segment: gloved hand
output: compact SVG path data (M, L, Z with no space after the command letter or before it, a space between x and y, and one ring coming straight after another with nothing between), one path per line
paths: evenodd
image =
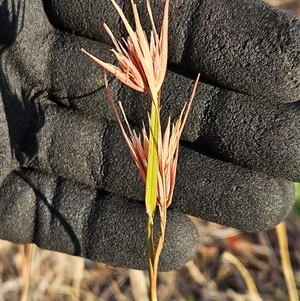
M2 0L0 7L0 40L1 58L0 79L1 99L0 118L1 134L0 153L1 159L0 182L0 238L19 243L34 243L43 248L85 257L112 265L142 269L146 268L146 216L144 206L144 185L132 160L108 104L103 86L103 74L101 69L81 52L82 47L106 62L112 60L108 38L101 25L105 21L115 34L126 35L110 1L75 0L13 1ZM294 199L292 182L300 179L299 145L300 137L299 99L300 91L300 21L256 0L225 1L221 0L183 0L170 2L169 68L162 96L162 113L164 120L170 115L175 119L190 96L194 75L200 71L202 78L182 139L179 158L178 174L173 203L168 213L167 236L161 259L161 270L176 269L194 255L198 243L197 231L185 214L191 215L246 231L260 231L272 227L284 219L290 210ZM112 77L109 84L115 99L122 102L129 120L138 130L147 118L149 107L148 98L127 88ZM156 0L151 3L157 19L161 21L163 2ZM122 0L127 16L132 17L129 1ZM138 1L139 13L146 16L144 1Z

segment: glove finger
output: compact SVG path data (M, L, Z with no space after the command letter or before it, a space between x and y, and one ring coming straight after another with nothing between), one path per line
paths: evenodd
M27 87L33 90L37 85L41 91L41 86L45 86L50 83L46 80L45 71L45 61L48 57L45 50L49 44L45 38L53 28L50 24L45 15L41 1L35 1L30 5L30 9L26 9L27 7L23 1L2 1L0 7L0 51L1 55L0 68L0 130L1 134L0 159L1 166L0 177L0 185L3 180L11 171L19 166L19 162L16 159L20 150L22 142L20 137L26 132L28 117L24 112L24 108L28 108L27 96ZM42 35L44 43L39 43ZM29 32L33 33L29 38ZM27 44L30 40L30 46Z
M12 173L4 182L0 190L1 201L0 206L1 227L0 238L17 243L34 243L42 248L87 258L114 266L141 269L147 269L146 245L147 227L145 208L142 203L129 200L123 197L117 196L101 190L92 189L79 184L33 171L23 170ZM199 242L199 237L196 229L191 220L182 214L169 210L166 232L166 240L161 257L160 270L169 270L179 268L194 256ZM156 222L156 233L159 233L159 224Z
M294 186L292 182L279 178L274 178L261 173L232 164L218 157L208 149L189 143L182 143L179 154L178 171L172 207L181 212L207 220L246 231L263 231L273 227L286 217L290 211L294 202ZM135 174L134 166L125 160L128 151L117 128L115 133L111 135L105 148L108 150L105 156L105 189L120 194L124 194L135 199L143 199L144 193L144 186Z
M266 173L274 177L281 177L294 181L300 181L300 168L298 152L299 148L299 114L298 103L286 104L278 104L258 101L257 98L200 83L187 124L183 133L182 139L192 142L199 140L227 160L245 167ZM103 87L103 75L101 69L82 54L79 50L72 56L66 46L64 54L53 66L53 88L49 95L50 99L74 109L99 118L114 119L113 113L107 101L107 97ZM189 99L193 82L189 77L169 71L162 93L162 113L163 127L170 115L175 120L182 108L184 102ZM114 78L110 83L110 88L115 99L122 101L127 117L132 125L141 128L143 120L147 120L147 112L149 108L149 100L147 96L130 90ZM68 43L72 49L80 48L76 39L72 42ZM103 53L107 54L107 47L103 44L98 44L99 48ZM86 43L91 46L88 40L82 39L82 44ZM65 65L58 62L69 62ZM70 54L69 60L64 59ZM95 42L93 47L97 48ZM79 64L83 68L78 68Z
M184 131L182 138L189 141L199 140L227 160L245 167L266 173L274 177L281 177L294 181L300 181L300 168L298 152L299 131L298 104L277 104L273 101L259 101L257 97L249 96L218 88L201 83L194 101L189 119ZM54 101L72 108L100 118L114 119L111 109L107 103L107 97L103 87L103 76L101 68L84 55L78 50L80 46L87 46L88 50L105 59L108 53L107 45L61 33L61 37L53 48L52 80L53 84L49 97ZM183 102L189 99L193 82L186 74L182 75L172 72L168 72L162 94L162 113L163 126L170 115L175 120L183 106ZM122 101L127 116L132 125L141 128L143 120L147 120L147 112L149 108L149 100L146 95L132 91L115 79L111 79L110 88L116 101ZM66 45L62 51L61 40Z
M300 182L300 158L299 151L300 147L299 143L300 139L300 102L288 104L276 104L265 102L255 102L252 97L239 94L229 91L223 90L219 91L218 100L211 101L206 112L207 119L205 123L206 126L200 138L201 142L220 155L226 160L242 166L268 174L274 177L280 177L296 182Z
M1 6L1 29L0 27L1 40L6 34L10 38L4 39L6 44L3 48L1 59L1 72L3 72L3 76L1 80L5 79L8 83L8 89L20 99L28 92L28 86L31 90L44 91L50 86L48 69L49 65L49 51L54 40L55 30L49 21L45 13L42 1L36 1L27 6L25 1L14 0L9 3L5 0ZM1 83L1 89L3 88Z
M198 148L194 152L187 148L183 148L180 154L180 158L178 170L177 186L175 188L174 207L182 212L207 220L246 231L264 231L273 227L283 220L288 214L292 208L294 201L294 183L286 180L278 178L273 178L264 174L247 169L221 160L213 156L209 157L210 152L204 149ZM192 144L191 148L195 148Z
M262 98L270 98L277 102L290 102L298 100L300 91L299 78L300 67L299 48L300 21L295 18L277 10L259 0L240 0L236 1L210 0L190 0L188 1L178 1L170 6L169 39L169 58L170 62L201 73L212 81L235 90ZM123 29L120 29L120 21L111 3L104 6L102 2L88 1L62 1L49 0L44 2L49 19L55 26L79 33L84 36L104 42L109 41L101 24L105 21L115 32L127 36ZM163 2L155 0L152 4L156 20L162 20ZM120 5L124 7L127 17L132 19L131 7L121 1ZM145 3L139 5L140 15L147 16Z
M51 63L49 69L51 81L51 86L47 91L50 99L54 102L72 109L78 111L100 118L112 118L111 110L108 105L106 93L104 86L103 72L103 68L94 62L79 49L83 48L93 53L97 56L108 62L113 63L113 56L108 45L66 33L57 32L50 53L50 59ZM122 100L127 95L129 89L116 79L110 82L110 89L116 93Z
M112 110L108 103L107 95L104 86L103 69L79 50L83 47L97 56L108 62L113 63L113 58L110 51L110 47L106 44L100 43L65 33L56 33L56 41L52 46L51 53L51 67L50 69L52 85L48 91L48 97L52 102L56 103L60 106L64 106L98 119L102 119L115 120ZM162 122L165 124L169 117L176 118L180 113L184 105L190 98L194 82L194 74L178 74L174 72L167 72L165 83L162 89L162 107L161 114ZM112 75L109 79L109 88L115 101L121 101L129 121L133 125L141 128L143 123L147 118L150 106L148 95L134 91L115 78ZM207 107L207 103L211 98L213 87L206 85L200 84L198 88L199 92L196 96L193 106L193 110L196 116L195 121L188 128L185 132L193 132L189 136L199 135L199 128L202 128L201 119Z
M0 162L1 166L0 177L0 183L3 183L2 182L7 175L11 172L13 167L12 158L12 153L9 136L9 131L5 113L2 92L0 89L0 130L1 134L0 153ZM4 84L2 87L4 88Z
M261 173L249 170L214 157L210 157L199 149L188 149L197 145L191 144L188 148L183 146L179 156L178 179L174 199L174 208L186 213L233 227L249 231L259 231L273 226L286 216L291 208L294 199L292 182L267 176ZM135 200L144 200L144 185L115 122L108 123L86 118L80 114L76 114L64 108L58 108L52 104L46 107L44 112L45 118L44 126L37 135L38 155L28 164L35 168L59 175L70 180L80 182L92 187L98 187ZM229 209L235 214L228 216Z

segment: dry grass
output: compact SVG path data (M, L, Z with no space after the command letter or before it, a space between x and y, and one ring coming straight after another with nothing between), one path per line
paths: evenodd
M241 300L286 301L295 299L289 299L287 286L281 263L279 244L275 229L259 234L240 233L236 230L194 219L202 241L196 257L184 267L177 271L166 272L159 275L159 300L163 301L172 300ZM30 280L27 300L34 301L79 301L84 300L91 301L114 300L121 301L130 300L147 301L148 297L145 291L148 284L148 274L142 271L138 271L112 268L105 265L66 255L42 250L37 248L30 269ZM0 241L1 251L0 271L2 283L0 284L2 301L19 301L24 283L20 273L22 263L18 246L5 241ZM286 222L289 241L289 252L298 295L300 294L300 221L289 218Z

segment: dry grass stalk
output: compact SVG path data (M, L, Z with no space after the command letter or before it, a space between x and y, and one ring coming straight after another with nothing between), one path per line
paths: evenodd
M73 284L72 301L78 301L80 300L81 290L81 283L83 278L84 270L84 259L82 258L76 258L75 262L74 263L75 269L74 273Z
M289 296L290 301L299 301L299 297L296 286L292 268L291 265L290 257L288 247L288 242L286 228L285 222L281 222L280 224L276 226L276 231L278 239L279 246L282 264L282 268L283 272L285 278Z
M145 276L144 271L138 270L129 269L129 277L133 295L135 301L149 301L147 285L146 277Z
M191 273L184 267L176 272L176 280L164 273L160 273L158 279L158 295L160 301L178 301L215 300L230 301L234 300L253 301L247 292L244 281L240 273L232 273L236 268L230 263L225 264L221 262L221 254L227 247L224 240L228 233L226 228L219 226L219 235L216 225L201 221L197 221L204 243L199 248L194 263L208 281L201 286ZM59 253L38 249L31 266L32 273L31 282L30 301L56 301L60 300L73 301L72 294L74 284L75 268L75 262L82 259ZM271 251L264 253L250 252L244 248L257 250L257 245L259 241L257 234L251 233L240 233L238 237L249 241L249 245L238 251L229 249L247 268L253 279L261 296L264 301L277 301L290 300L286 291L286 283L280 266L275 265L258 265L257 261L268 262L269 254L273 249L277 260L281 261L277 238L275 229L266 232L267 237L270 241L269 247ZM111 275L122 293L129 300L134 300L127 269L114 269L85 259L84 277L81 283L81 300L92 301L119 301L113 287L108 282L108 278L104 275ZM17 246L6 241L0 241L0 295L4 301L20 301L20 294L22 283L18 268L20 260ZM300 275L299 271L300 253L300 221L295 219L288 219L286 223L289 240L289 248L292 265L299 296L300 290ZM219 270L223 270L226 266L231 267L231 273L221 279L217 278ZM204 226L208 229L213 229L213 231L207 231L205 239ZM167 281L173 282L174 287L172 292L171 282L167 284Z
M247 286L249 294L251 295L253 299L251 300L263 301L263 300L259 294L253 279L245 267L236 256L228 252L224 252L222 256L222 260L226 262L226 261L229 262L235 266L238 271L239 271L245 282Z
M173 270L173 271L164 272L160 273L159 278L159 286L160 288L158 293L159 299L160 300L168 300L172 299L176 285L176 279L177 275L176 271Z
M30 300L30 292L31 272L31 263L32 263L36 247L33 243L28 245L19 245L19 253L21 258L21 262L20 273L23 280L23 283L20 297L20 301L25 301Z
M207 280L204 275L200 272L198 268L192 260L189 261L189 262L185 264L185 266L194 279L198 284L203 286L204 285L207 283Z
M267 256L268 260L268 264L272 266L277 267L279 266L279 263L277 259L274 251L272 247L269 239L266 233L264 232L260 232L257 234L261 245L264 246L267 251L265 253Z

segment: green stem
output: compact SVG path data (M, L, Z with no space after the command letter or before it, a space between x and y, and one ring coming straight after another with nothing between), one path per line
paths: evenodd
M149 275L150 287L149 289L150 293L149 293L151 301L156 301L157 299L157 268L155 268L155 254L153 238L153 225L152 220L149 216L148 219L148 235L147 239L148 257Z
M155 248L153 238L153 230L154 232L153 222L155 214L157 197L158 163L159 165L158 154L158 137L160 129L159 111L160 99L160 92L152 97L149 131L149 140L148 161L146 183L146 194L145 196L146 210L148 217L148 230L147 241L148 259L149 267L150 289L150 301L157 301L157 291L156 287L157 283L157 266L155 258Z
M159 115L158 108L160 100L160 93L158 93L156 97L152 100L150 120L149 137L148 163L147 169L146 186L146 194L145 198L146 204L146 209L148 216L153 219L154 217L156 207L157 191L158 154L157 146L158 136L160 126L159 121Z

